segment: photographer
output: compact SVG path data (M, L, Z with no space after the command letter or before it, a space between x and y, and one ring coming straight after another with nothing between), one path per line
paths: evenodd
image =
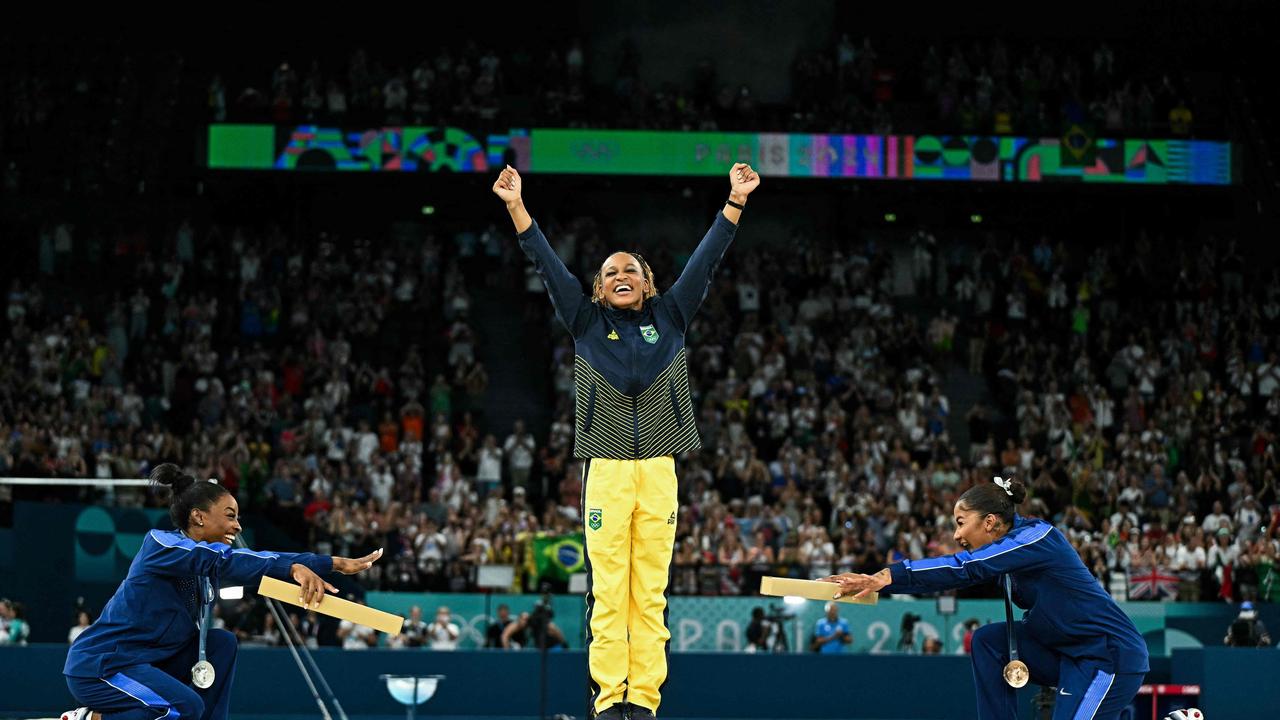
M826 616L817 621L811 646L813 651L823 654L832 654L843 653L852 642L849 626L847 621L839 617L837 606L835 602L827 602L826 607Z
M915 644L915 625L922 619L920 615L908 612L903 615L900 627L900 639L898 647L898 652L913 653L916 651Z
M1246 601L1241 604L1240 613L1230 626L1224 640L1225 645L1235 647L1268 647L1271 643L1271 638L1264 624L1257 616L1256 609L1251 601Z
M758 652L787 652L787 647L786 633L782 631L783 613L776 608L771 607L768 616L760 606L752 609L752 618L746 630L747 644L744 651L751 653Z
M442 606L437 609L436 618L426 631L430 649L450 651L457 649L460 636L460 630L458 625L451 621L451 614L448 607Z
M521 649L529 645L528 639L529 631L529 612L521 612L517 619L506 624L500 635L500 647L504 649Z
M502 635L502 648L507 649L518 649L524 647L543 649L567 649L568 645L563 633L550 618L550 613L541 614L536 606L534 612L522 612L517 620L507 625ZM537 629L539 622L545 622L545 630L542 634L542 646L538 642L539 633ZM527 641L531 634L533 638L532 642Z
M508 649L510 644L503 642L505 630L515 621L511 618L509 606L505 604L499 604L497 608L497 619L489 625L486 631L485 647ZM518 641L521 646L525 643L522 638Z
M783 627L788 619L795 618L795 616L777 606L771 605L767 614L759 606L751 610L751 622L746 628L746 652L787 652L787 634L783 631Z
M767 643L770 633L769 623L765 618L763 608L756 607L751 610L751 619L746 630L746 644L745 651L750 653L767 651Z
M422 609L415 604L411 609L409 618L405 623L400 634L390 638L389 643L392 648L421 648L426 642L427 632L429 627L422 617Z

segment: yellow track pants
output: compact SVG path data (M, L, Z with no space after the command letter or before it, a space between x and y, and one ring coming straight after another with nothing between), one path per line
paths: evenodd
M583 503L588 577L587 606L587 640L591 717L624 700L657 713L661 689L667 677L667 646L671 635L666 624L668 583L674 546L678 500L674 457L665 456L640 460L589 459L583 472Z

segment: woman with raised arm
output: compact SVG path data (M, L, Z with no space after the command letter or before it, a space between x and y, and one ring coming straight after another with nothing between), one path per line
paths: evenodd
M666 592L677 521L677 483L674 455L701 447L688 383L685 336L694 315L705 298L715 270L734 237L747 197L761 181L750 165L738 163L729 172L730 196L674 284L661 295L649 264L636 252L616 252L606 257L591 284L590 295L556 255L522 202L522 180L515 168L505 167L492 189L506 204L521 246L543 280L556 313L574 339L576 399L574 456L585 459L582 475L588 582L588 620L589 718L613 719L654 717L667 674Z
M231 548L241 530L237 500L223 485L195 479L170 462L155 467L150 480L170 489L170 517L177 531L152 530L145 536L125 578L96 621L80 634L71 645L63 670L72 695L83 707L63 713L62 720L154 720L158 718L227 719L237 648L236 636L225 630L209 628L210 609L221 586L254 585L265 575L293 580L301 586L299 601L308 607L318 604L326 591L338 591L320 576L333 572L351 575L367 569L381 556L382 550L357 559L301 553L261 552Z

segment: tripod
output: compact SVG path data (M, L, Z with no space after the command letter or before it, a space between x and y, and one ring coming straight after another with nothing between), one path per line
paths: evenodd
M533 627L533 634L539 649L539 712L538 717L542 720L547 720L547 706L548 684L547 659L548 652L547 633L547 627L552 614L549 604L549 598L544 597L544 601L539 602L530 613L530 621Z
M281 634L319 709L323 720L334 720L321 696L310 670L314 670L315 676L340 720L349 719L308 649L304 639L284 612L283 606L276 600L263 597L276 623L280 628ZM249 549L242 537L235 537L238 548ZM305 665L302 658L306 659Z

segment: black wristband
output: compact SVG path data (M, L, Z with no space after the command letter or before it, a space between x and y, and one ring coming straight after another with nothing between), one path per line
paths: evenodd
M733 201L731 200L726 200L726 204L741 211L745 209L744 205Z

